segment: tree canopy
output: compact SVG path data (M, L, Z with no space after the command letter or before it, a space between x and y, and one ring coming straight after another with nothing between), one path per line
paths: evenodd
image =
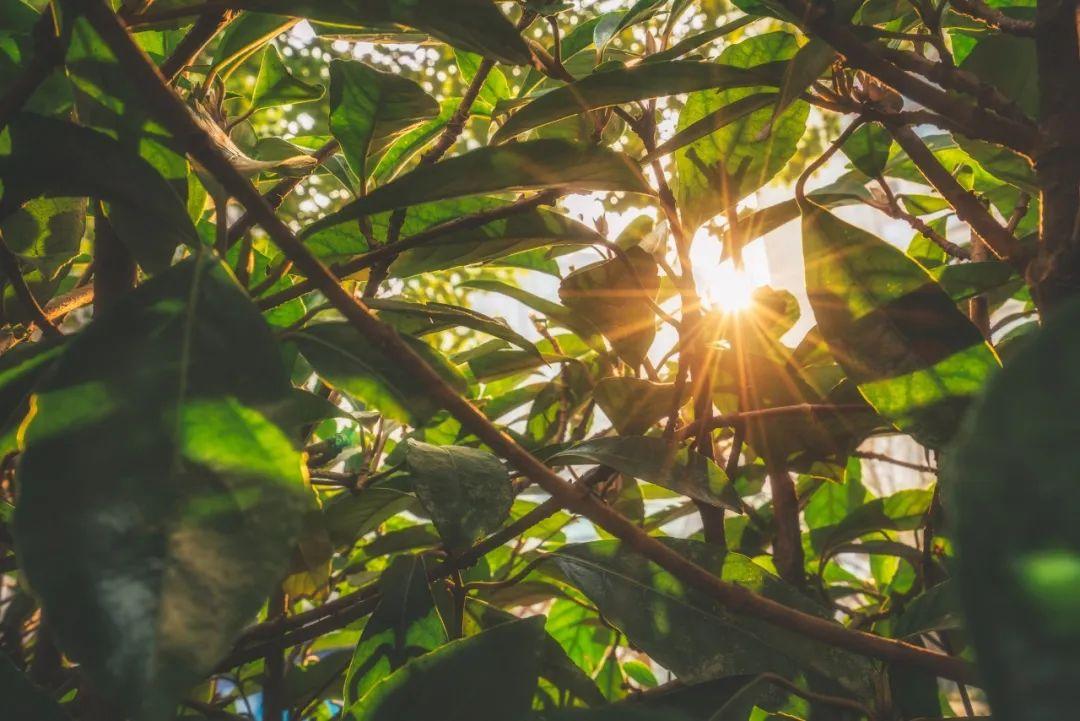
M1080 702L1080 527L1075 521L1080 347L1080 57L1076 3L1062 0L430 0L0 0L0 717L49 721L331 721L863 721L1069 718ZM753 265L767 238L785 238L783 264L801 280L756 286Z

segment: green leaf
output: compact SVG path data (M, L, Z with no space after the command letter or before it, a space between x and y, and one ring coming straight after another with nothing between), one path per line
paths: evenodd
M408 663L378 685L360 702L348 709L345 717L353 721L505 721L519 717L529 710L540 668L540 658L544 635L543 617L534 617L499 625L474 636L452 642Z
M407 277L438 270L498 260L528 250L553 246L587 245L603 241L603 237L593 229L563 214L542 207L486 223L478 228L439 235L433 241L403 252L391 266L390 271L393 277ZM403 237L419 232L426 226L498 207L505 202L481 197L452 200L410 208L403 230Z
M867 123L859 127L844 144L841 149L851 162L854 167L869 178L877 178L881 176L888 162L892 141L892 135L879 123Z
M492 67L484 80L472 109L472 114L490 117L499 101L510 98L510 86L503 72L497 67ZM455 51L457 66L461 73L462 82L472 83L484 59L479 55L462 51Z
M442 0L437 4L418 4L410 0L385 0L373 3L367 0L243 0L238 5L251 9L304 17L310 20L343 27L354 27L399 24L417 29L458 48L479 53L501 62L516 65L530 65L531 56L519 33L491 0Z
M380 155L371 176L377 184L384 184L397 175L399 171L431 141L440 135L460 106L461 98L452 98L443 101L437 116L398 136Z
M832 353L869 403L883 416L927 446L940 447L952 437L967 403L999 365L995 353L947 294L922 267L899 250L867 232L838 219L812 201L803 207L803 239L807 292L821 332Z
M594 602L606 619L625 633L632 643L688 684L725 676L774 672L790 677L797 672L811 672L824 676L861 695L872 696L873 664L865 659L810 640L762 621L729 611L704 594L686 585L616 540L567 545L552 554L552 561L566 578ZM661 538L664 543L688 559L728 581L808 613L824 617L825 613L792 587L766 572L749 558L699 542L683 539Z
M439 446L408 440L405 459L413 478L417 495L430 516L445 544L451 550L461 550L484 535L498 529L509 513L513 500L513 495L508 472L496 456L484 450L459 446Z
M759 93L741 98L728 105L711 112L680 130L644 158L642 162L649 162L673 152L739 120L753 112L773 104L778 96L774 93Z
M307 227L302 235L306 238L323 229L352 220L389 210L452 198L498 192L547 189L553 187L583 191L618 190L647 194L652 193L633 161L622 154L599 147L586 147L562 140L548 139L497 147L484 147L405 174Z
M609 377L597 382L592 392L597 403L621 435L634 435L643 433L658 421L671 413L676 397L674 384L656 383L648 380L629 377Z
M283 31L289 19L282 15L253 12L244 12L223 31L210 68L222 77L226 78L262 47Z
M43 339L39 342L12 349L0 356L0 435L0 453L5 454L18 450L15 435L18 427L29 411L29 396L39 380L46 375L64 349L64 342Z
M415 509L417 499L409 494L391 488L377 487L365 488L361 493L345 493L337 495L328 501L323 508L324 524L332 542L337 546L350 546L358 539L375 529L387 520L401 512Z
M38 197L98 197L110 203L110 221L118 235L145 269L156 274L168 267L178 244L198 246L200 242L183 203L166 180L137 154L103 134L62 121L23 113L15 116L9 125L11 152L0 156L0 181L4 195L0 202L0 218L7 218L28 201Z
M632 67L601 71L545 94L520 109L503 124L491 139L494 143L503 142L522 133L562 119L609 106L696 91L711 91L765 85L777 86L782 68L778 65L767 65L751 69L729 65L689 61L641 63Z
M457 327L469 328L506 341L539 356L539 351L533 343L512 329L503 321L492 318L469 308L438 303L416 303L395 299L370 299L368 305L378 311L379 318L388 323L404 334L417 336Z
M635 247L624 251L624 256L591 264L574 271L564 278L559 288L559 297L570 311L585 318L603 333L619 356L634 368L640 367L655 339L656 325L654 306L660 285L658 265L651 255L639 248Z
M362 182L368 177L367 159L375 142L384 140L438 114L438 104L420 85L401 75L379 71L362 62L334 60L330 65L330 129L340 142L349 166Z
M961 629L963 625L954 581L950 579L936 585L917 596L908 603L903 612L895 620L892 627L893 634L899 638L915 637L919 635L942 630L948 631Z
M997 289L1015 279L1020 282L1013 267L1007 263L1000 261L978 261L942 266L929 271L954 302L959 302L983 293Z
M1073 301L1056 309L1044 326L1019 349L972 408L953 446L943 457L941 481L957 547L958 568L954 578L989 699L996 716L1019 719L1052 718L1071 713L1080 697L1076 681L1080 666L1074 651L1080 641L1080 530L1073 514L1077 495L1075 472L1079 449L1075 441L1080 419L1075 412L1075 399L1080 396L1080 380L1074 371L1080 359L1080 305Z
M1038 63L1036 55L1036 41L1032 38L1019 37L1003 33L989 33L984 35L960 64L960 68L975 75L980 80L998 89L1008 98L1016 102L1021 109L1031 117L1037 117L1039 110L1039 85L1031 81L1038 76Z
M314 101L322 97L324 90L321 85L305 82L294 76L283 62L276 47L270 44L264 51L247 112L249 114L268 108Z
M806 127L809 106L799 99L773 120L772 110L764 108L748 114L676 152L677 180L676 195L686 223L692 231L734 202L764 185L784 167L794 154ZM733 70L740 70L752 77L792 57L798 49L795 37L785 32L773 32L749 38L727 48L718 60ZM676 132L682 132L715 112L749 96L760 93L764 86L779 84L760 82L727 87L720 91L694 92L689 95L677 123ZM768 144L759 140L763 131L772 126Z
M279 400L291 388L275 342L260 314L221 263L198 258L172 268L123 298L71 341L35 393L18 470L19 492L14 529L20 568L41 599L60 647L90 675L97 690L138 721L171 720L177 701L221 659L282 577L305 512L314 502L305 482L301 457L284 434L255 409Z
M446 643L448 638L428 585L428 578L422 556L399 556L394 559L379 579L380 602L365 625L360 640L355 649L345 682L344 703L347 708L360 700L385 677L402 666L411 659L433 650Z
M678 59L702 46L742 28L759 18L747 15L717 27L685 38L666 50L651 54L646 57L644 62L658 62Z
M659 485L707 504L739 509L738 500L723 469L704 456L690 449L677 447L670 449L666 439L655 437L625 436L591 439L560 452L547 459L550 465L594 464L608 466L626 475Z
M81 198L39 198L30 201L0 223L0 229L5 243L19 258L24 268L37 271L44 280L54 281L78 254L85 230L87 201Z
M329 385L346 393L397 420L421 425L441 409L425 390L419 388L414 378L401 369L400 365L346 322L328 322L309 326L288 336L324 381ZM463 390L465 386L464 380L444 358L423 342L404 336L403 340L436 369L454 387Z
M832 64L837 55L833 47L820 38L813 37L798 50L787 65L780 88L780 94L768 124L759 137L761 141L770 134L773 125L781 114L806 92Z
M910 489L897 492L884 498L873 499L861 506L852 510L835 524L813 529L810 536L812 546L823 556L836 546L856 539L869 533L883 530L902 531L913 530L922 526L931 505L933 494L929 489Z
M10 714L10 718L38 721L69 721L69 717L57 702L44 691L33 684L28 677L15 666L5 653L0 652L0 694L4 699L5 713Z

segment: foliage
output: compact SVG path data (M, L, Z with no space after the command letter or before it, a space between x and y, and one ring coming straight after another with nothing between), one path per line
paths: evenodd
M4 0L0 5L0 704L14 718L156 721L252 718L270 721L387 720L897 721L993 713L996 720L1068 718L1080 699L1080 540L1073 524L1080 269L1080 172L1073 127L1080 106L1077 28L1068 2L733 0L438 0L225 0ZM792 288L742 288L765 238L801 238Z

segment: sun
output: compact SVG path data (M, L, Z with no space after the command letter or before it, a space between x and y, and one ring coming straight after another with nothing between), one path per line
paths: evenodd
M752 305L754 292L760 287L766 284L767 280L762 278L763 270L758 263L747 263L746 267L738 270L731 261L725 261L710 269L700 277L702 294L706 303L713 309L729 312L740 312L748 310Z

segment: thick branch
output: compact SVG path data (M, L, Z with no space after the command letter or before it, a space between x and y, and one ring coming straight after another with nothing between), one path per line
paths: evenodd
M961 221L968 224L998 258L1015 261L1020 261L1018 243L1011 233L997 222L978 198L968 191L943 167L923 141L910 127L890 125L889 129L893 136L931 186L935 188L952 207Z
M367 307L342 287L336 278L293 234L251 184L217 148L180 98L171 91L158 71L103 0L81 0L88 19L133 78L149 110L222 185L236 200L248 208L279 247L374 348L396 361L440 407L446 408L464 427L548 493L562 506L591 520L634 551L651 560L687 585L701 590L732 611L752 616L799 634L867 656L911 664L939 676L970 682L973 672L966 662L903 642L849 629L835 622L785 606L737 584L726 582L685 558L597 499L586 489L569 484L488 420L481 411L460 395L391 328L377 320Z

